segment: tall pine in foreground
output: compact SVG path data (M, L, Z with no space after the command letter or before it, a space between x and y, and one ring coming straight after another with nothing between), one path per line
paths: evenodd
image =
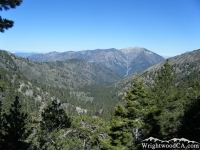
M30 143L26 141L30 134L31 134L31 130L28 127L29 119L28 114L25 113L21 111L21 106L19 101L19 97L16 96L14 103L12 104L10 110L8 114L6 113L1 114L1 120L3 123L3 124L1 123L1 139L1 148L7 150L5 149L14 150L26 150L29 148L30 144Z
M148 91L146 87L145 88L144 83L141 79L137 78L136 78L133 83L132 88L131 90L127 91L125 97L124 97L126 104L125 106L120 105L116 105L113 118L111 122L110 132L109 135L110 139L107 145L104 142L102 145L104 144L105 149L135 149L140 146L139 143L141 142L143 126L144 126L144 119L145 117L149 112L151 104L150 105L151 102L147 100L148 95Z
M180 122L178 119L182 114L183 116L183 104L184 106L183 95L180 91L178 91L174 84L175 71L173 69L170 65L168 60L167 59L164 65L157 73L157 75L155 79L155 83L152 89L151 93L152 97L156 102L157 108L159 109L157 114L154 115L154 119L156 117L158 120L160 131L158 131L158 135L157 138L168 139L176 137L178 135L176 135Z

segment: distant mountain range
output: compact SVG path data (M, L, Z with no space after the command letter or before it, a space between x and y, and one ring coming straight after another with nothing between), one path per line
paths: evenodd
M13 54L17 56L24 57L30 56L35 54L39 54L38 53L32 52L28 53L24 52L13 52Z
M29 59L36 62L46 62L59 61L63 61L75 58L80 59L87 60L85 61L92 62L105 66L121 76L127 76L134 72L138 72L142 71L155 64L164 60L165 59L161 56L155 53L144 48L136 47L132 47L128 48L125 48L120 50L112 48L113 49L101 49L91 50L77 51L57 52L52 52L44 54L36 54L26 57Z

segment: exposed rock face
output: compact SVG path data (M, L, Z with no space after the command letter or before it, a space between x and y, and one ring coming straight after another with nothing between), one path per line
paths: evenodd
M40 62L61 61L67 60L69 59L76 58L85 60L89 62L92 62L103 65L122 76L126 76L134 72L138 72L142 71L155 64L164 60L164 58L163 57L144 48L136 47L129 47L131 48L120 49L122 50L114 49L115 48L109 49L98 49L94 50L74 51L69 51L60 53L58 52L52 52L45 54L36 54L28 57L30 60Z
M170 58L168 58L169 62L175 72L175 83L177 84L180 82L185 78L193 77L198 76L198 75L200 72L200 49L184 53L180 55L175 56ZM164 65L165 61L163 61L154 65L141 72L140 71L140 75L143 79L144 81L147 85L152 85L159 69ZM133 73L127 77L114 84L113 83L114 88L120 89L118 90L119 95L122 95L124 91L131 88L132 83L134 79L134 78L138 76L138 73Z

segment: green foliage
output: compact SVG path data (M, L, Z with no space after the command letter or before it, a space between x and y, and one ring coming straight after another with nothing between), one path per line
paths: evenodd
M0 92L3 92L4 91L6 87L5 82L1 80L1 77L0 79Z
M3 116L3 110L2 105L3 107L1 100L0 101L0 149L2 149L2 146L4 142L3 136L4 134L3 127L4 121L5 123L5 118Z
M155 113L159 116L154 116L159 123L157 123L161 126L159 127L160 131L157 131L158 137L166 139L170 138L176 131L178 126L177 118L182 112L182 110L177 111L179 107L180 109L182 104L179 102L182 100L180 96L180 92L178 95L177 92L176 88L173 84L174 76L174 72L171 66L169 65L168 60L167 60L164 65L158 72L156 77L155 79L155 83L151 93L152 94L152 98L155 99L158 110L159 109L157 113Z
M41 115L42 117L42 119L40 123L41 124L41 128L42 130L46 130L48 132L53 132L51 131L56 130L70 127L71 123L70 124L70 119L67 115L64 110L60 108L61 104L61 102L60 104L57 100L53 100L55 101L52 101L52 104L48 106L48 107L44 109Z
M198 141L199 143L200 139L199 137L200 133L200 121L199 123L200 117L200 80L200 74L199 77L197 79L193 79L193 81L191 85L190 84L189 94L187 100L188 101L184 111L184 113L183 117L180 117L181 123L181 124L178 131L178 136L180 137L184 137L191 140Z
M134 149L139 146L138 143L140 143L141 137L141 132L143 129L145 116L150 112L151 106L151 101L147 100L148 92L147 88L145 88L144 83L141 79L137 78L136 78L132 86L132 89L126 92L125 98L126 105L124 106L120 105L116 105L113 118L111 122L111 125L109 134L110 138L107 143L111 143L103 146L107 149Z
M68 141L68 146L65 147L70 147L70 149L92 149L96 150L101 148L102 146L100 141L106 137L107 136L106 131L106 123L103 119L99 118L94 118L87 116L83 116L74 116L72 119L72 123L71 130L66 133L68 134L65 134L66 139L64 140Z
M21 106L19 102L19 97L16 97L14 102L11 106L9 114L4 113L2 114L1 112L1 139L1 147L2 149L17 150L25 150L32 144L26 141L29 136L30 136L31 132L27 125L28 125L29 119L28 114L21 112Z
M136 77L133 84L131 90L127 91L125 97L126 106L116 105L113 118L110 125L109 132L109 137L102 141L104 149L140 149L141 147L140 143L142 139L153 137L161 139L171 139L177 137L187 137L192 140L199 141L199 114L200 80L193 81L193 79L184 84L180 82L179 84L174 85L174 78L175 76L173 68L168 64L168 59L162 68L157 72L157 77L155 78L154 85L148 88L145 88L144 83Z
M4 8L4 10L8 10L12 8L16 8L15 7L20 5L22 1L23 0L0 0L0 10L1 12ZM5 30L6 28L6 30L12 27L14 23L14 21L5 19L6 18L1 18L1 15L0 18L0 32L4 32Z
M51 149L55 149L57 150L62 149L62 143L59 142L59 137L61 129L65 129L70 127L71 126L71 122L69 117L67 115L64 110L60 108L61 104L62 103L57 102L57 100L53 100L51 105L44 109L41 115L42 119L41 117L40 125L37 130L37 134L36 141L37 141L33 147L36 149L45 149L43 150Z
M24 69L23 73L19 71L19 65L16 57L7 53L7 56L0 50L0 64L7 63L4 69L0 68L0 87L1 91L0 104L0 145L2 150L3 144L10 140L8 137L13 131L8 121L15 117L10 115L10 105L13 101L16 94L22 99L19 109L20 113L25 112L29 114L33 119L31 123L27 121L25 126L26 130L21 130L28 133L28 128L32 127L32 134L29 136L23 136L22 143L30 145L29 149L35 150L70 149L92 149L96 150L101 149L117 150L126 149L141 149L140 141L149 137L154 137L168 140L175 137L184 137L190 140L199 141L199 114L200 80L196 71L197 65L193 63L181 64L180 72L184 73L184 76L179 75L180 79L177 80L174 71L174 66L170 66L168 60L159 71L149 72L148 71L144 74L150 78L154 78L154 74L158 74L147 88L145 83L139 78L135 78L131 89L126 92L123 101L119 95L120 93L112 86L108 86L96 84L87 85L83 82L80 82L80 86L74 83L80 81L78 75L74 75L71 71L62 72L61 67L66 63L60 62L38 63L34 69L35 64L24 60L21 64L21 69ZM54 81L50 82L50 77L44 79L46 73L37 73L48 68L48 64L51 70L48 74L55 73L58 79L56 86L54 86ZM87 110L86 116L77 113L75 109L77 106ZM33 67L34 73L33 78L30 70L25 69L27 64ZM74 78L71 80L67 74L72 73ZM56 101L51 101L52 98L60 100L61 104ZM42 78L36 75L43 74ZM13 146L10 141L8 146ZM55 71L57 66L60 70ZM15 109L12 106L13 113ZM71 118L66 114L70 114Z

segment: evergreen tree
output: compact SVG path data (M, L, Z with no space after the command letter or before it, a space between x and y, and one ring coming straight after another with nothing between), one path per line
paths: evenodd
M110 145L104 146L108 149L134 149L138 147L142 137L142 131L143 130L145 116L149 113L151 102L148 98L148 91L146 87L145 89L144 83L141 79L137 78L136 78L133 83L132 88L131 90L126 92L125 100L126 104L125 106L119 105L115 106L114 116L111 123L110 134L109 132L110 140Z
M181 123L178 132L178 136L181 137L188 138L186 139L193 140L199 142L200 140L200 136L199 138L200 132L200 121L199 123L200 117L200 74L199 77L196 79L194 79L191 81L192 85L191 84L188 92L189 94L186 100L187 102L187 104L185 108L184 115L180 117Z
M12 8L16 8L15 7L20 5L22 1L23 0L0 0L0 10L1 12L4 8L4 10L8 10ZM0 32L3 32L8 29L12 27L14 23L14 21L3 18L0 16Z
M54 130L66 128L69 128L71 124L70 119L67 115L65 111L64 110L60 108L61 104L61 102L60 104L57 100L53 100L55 101L52 101L52 104L48 106L48 107L43 110L42 115L42 122L41 120L40 125L42 130L46 130L48 132L52 132Z
M156 77L155 80L155 84L151 91L152 97L156 102L157 107L158 109L156 114L154 114L154 119L155 117L157 121L159 126L160 131L157 130L158 133L157 138L167 139L171 138L176 137L176 134L179 123L178 118L183 112L183 107L184 103L181 91L178 91L173 82L175 74L174 71L170 65L168 59L158 72Z
M40 127L37 132L38 139L37 140L39 144L40 145L35 145L35 149L43 150L53 149L60 150L62 147L62 143L59 143L59 131L62 129L68 128L71 126L71 122L69 117L67 115L64 110L60 108L61 104L62 103L57 102L57 100L53 100L51 105L44 109L41 115L42 116L42 120L40 122Z
M199 142L200 140L200 136L199 138L200 132L200 110L200 96L195 100L197 101L193 102L192 103L185 111L184 115L181 119L181 124L179 128L178 135L180 137L182 137Z
M15 100L13 104L11 104L11 106L9 114L4 113L3 116L5 120L4 122L3 120L3 125L2 129L4 133L2 136L3 141L1 147L2 145L2 149L17 150L27 150L30 145L30 143L26 142L27 139L31 133L31 130L27 127L29 119L28 114L21 112L21 106L19 102L19 97L16 96Z

